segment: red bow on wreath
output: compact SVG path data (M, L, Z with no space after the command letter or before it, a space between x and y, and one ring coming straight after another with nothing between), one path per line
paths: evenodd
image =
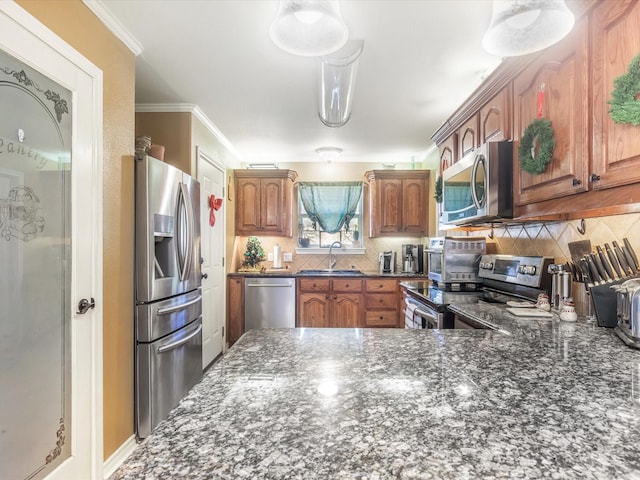
M212 227L215 225L216 218L215 217L215 211L219 210L222 205L223 199L224 198L217 198L212 194L209 198L210 217L209 222Z

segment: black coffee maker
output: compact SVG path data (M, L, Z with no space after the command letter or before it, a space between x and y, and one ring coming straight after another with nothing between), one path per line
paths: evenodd
M424 245L416 244L403 244L402 248L401 256L402 272L407 273L424 274L424 262L423 258L424 250Z

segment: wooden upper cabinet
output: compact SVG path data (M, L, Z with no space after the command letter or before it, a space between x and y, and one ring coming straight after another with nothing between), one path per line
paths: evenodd
M613 121L608 110L615 78L625 74L632 60L640 51L640 2L633 0L601 2L593 11L593 58L592 62L593 100L593 152L592 173L597 176L590 187L595 190L640 182L640 127L628 124L618 124Z
M428 186L429 172L425 170L375 170L367 172L365 176L369 181L369 209L370 237L389 236L426 236L428 223Z
M590 152L589 145L589 96L588 81L589 77L588 60L589 39L588 16L575 25L569 37L544 52L514 79L514 135L517 141L514 145L514 204L521 205L556 198L587 190ZM551 161L542 174L530 174L520 169L517 151L519 141L528 125L537 118L538 94L541 90L545 93L542 105L542 117L551 121L556 142Z
M480 129L480 145L490 141L512 140L512 124L511 120L512 98L512 85L510 84L502 90L485 105L481 108L479 113Z
M480 145L480 130L479 115L475 114L461 126L458 132L458 160L474 150Z
M439 145L440 159L440 172L453 165L458 159L457 154L457 134L454 133L443 142Z
M297 176L296 172L289 170L272 170L266 171L244 170L235 170L235 192L236 202L235 213L236 235L246 235L292 236L293 200L293 182Z

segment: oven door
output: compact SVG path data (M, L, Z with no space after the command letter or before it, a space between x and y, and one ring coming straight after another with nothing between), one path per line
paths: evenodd
M424 305L422 305L414 310L414 323L419 326L415 328L432 329L437 329L442 328L442 315L436 311Z

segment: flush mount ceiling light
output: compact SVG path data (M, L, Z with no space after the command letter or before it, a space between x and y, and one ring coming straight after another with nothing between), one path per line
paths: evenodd
M360 40L350 40L343 48L332 54L324 56L319 59L319 89L318 112L320 119L328 127L340 127L347 123L350 118L353 98L353 89L356 77L358 60L362 52L364 42Z
M482 44L486 51L497 56L506 57L524 55L544 49L557 42L569 33L575 23L574 15L565 4L564 0L493 0L493 11L490 27L483 37Z
M348 29L341 17L338 0L280 0L277 16L270 28L270 36L275 45L289 53L302 56L322 56L338 50L348 41Z
M329 163L333 161L338 159L341 154L343 150L337 147L321 147L317 149L316 148L316 152L321 159Z

